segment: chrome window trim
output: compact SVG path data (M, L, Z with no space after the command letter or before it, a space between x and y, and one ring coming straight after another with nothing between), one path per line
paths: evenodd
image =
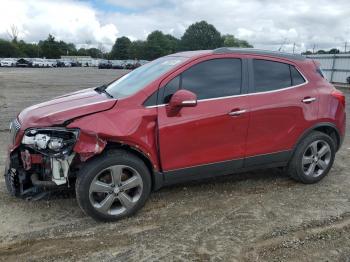
M294 67L301 75L304 78L305 82L301 84L283 88L269 91L257 92L245 94L236 95L220 97L204 99L197 100L197 103L200 102L210 101L219 100L237 97L242 97L247 96L264 94L273 93L279 92L291 89L300 87L308 84L309 82L307 78L302 74L298 68L293 65L289 65ZM159 104L161 105L148 106L144 108L153 108L162 107L167 105L169 104Z

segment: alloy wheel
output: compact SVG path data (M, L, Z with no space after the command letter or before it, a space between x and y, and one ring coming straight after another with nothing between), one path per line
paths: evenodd
M95 176L90 185L89 194L89 198L92 205L98 212L108 215L117 215L125 213L134 207L140 198L143 190L143 182L139 173L134 169L128 166L122 165L115 165L105 169Z
M317 140L313 142L306 148L306 149L303 155L302 161L302 165L303 171L306 176L317 177L322 175L328 167L331 161L331 150L330 146L326 141L322 140Z

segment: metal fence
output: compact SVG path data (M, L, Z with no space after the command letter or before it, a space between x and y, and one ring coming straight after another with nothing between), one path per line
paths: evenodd
M347 83L347 79L350 75L350 54L317 54L315 55L308 55L307 57L318 61L321 65L321 67L325 74L328 80L333 83Z

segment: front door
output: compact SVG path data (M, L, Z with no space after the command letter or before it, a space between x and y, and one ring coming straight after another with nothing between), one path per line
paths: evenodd
M166 105L159 107L158 115L160 156L163 171L168 174L165 179L178 179L177 175L189 176L194 175L213 176L242 167L245 153L245 147L249 116L249 105L246 96L239 96L246 81L242 81L242 59L223 58L221 59L213 59L199 62L187 69L167 83L165 87L159 90L162 102L166 104L177 89L187 89L197 95L198 103L195 107L182 108L178 115L172 117L167 114Z

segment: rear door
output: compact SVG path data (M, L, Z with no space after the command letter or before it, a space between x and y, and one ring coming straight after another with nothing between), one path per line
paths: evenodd
M240 58L222 58L199 61L178 74L165 84L164 88L160 89L160 97L165 106L159 106L158 116L160 153L162 168L172 178L176 179L176 175L184 171L183 175L188 176L196 174L204 175L217 175L227 169L242 168L245 151L245 146L249 117L248 97L240 96L247 79L244 73L244 64ZM198 103L196 107L182 108L178 116L167 116L166 106L172 95L179 89L187 89L197 95Z
M246 166L250 166L278 162L284 162L288 160L290 152L301 134L317 120L318 106L318 97L317 88L313 87L301 73L298 69L297 65L278 60L257 58L250 60L250 72L252 83L249 98L249 102L251 106L251 117L247 139L247 155Z

